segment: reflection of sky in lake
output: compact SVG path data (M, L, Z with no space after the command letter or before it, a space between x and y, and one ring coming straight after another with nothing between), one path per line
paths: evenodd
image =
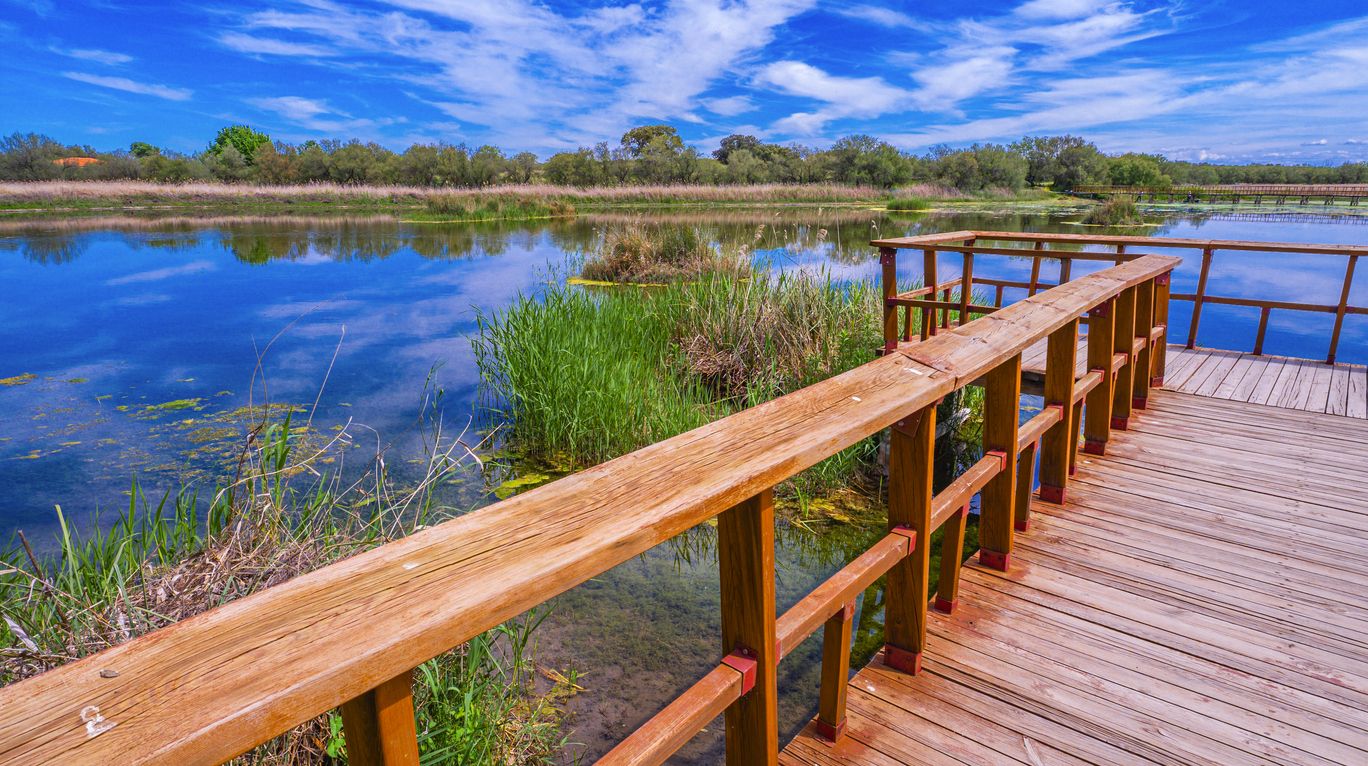
M7 329L0 350L0 378L33 372L35 382L1 389L0 467L7 489L0 531L48 526L53 503L82 518L98 506L117 507L134 472L142 472L158 493L173 484L183 444L158 437L148 421L130 416L141 408L170 400L201 398L209 412L246 405L258 353L264 353L266 377L252 390L253 400L308 404L319 398L318 423L364 423L359 439L395 446L396 464L419 448L417 416L428 374L444 391L448 424L462 426L476 400L478 382L469 341L478 311L495 312L520 292L535 291L572 253L593 243L599 227L592 222L466 227L416 227L389 222L288 220L240 223L114 226L84 230L60 224L0 234L0 319ZM773 215L690 217L669 225L706 225L714 236L753 244L759 257L780 269L819 271L839 280L873 279L879 270L867 237L964 228L1092 232L1042 216L973 214L901 220L858 211L840 214L810 211ZM1345 264L1341 257L1228 252L1216 255L1209 293L1331 304L1337 298ZM1173 220L1155 231L1168 237L1355 243L1368 228L1330 223ZM1332 316L1274 311L1266 343L1267 352L1313 357L1323 355ZM1199 340L1214 347L1247 348L1252 344L1258 310L1208 305ZM1350 316L1346 322L1340 360L1368 362L1368 319ZM975 274L1025 280L1031 272L1028 260L979 256ZM1193 292L1200 260L1192 251L1173 251L1187 258L1176 276L1174 291ZM1191 304L1174 301L1171 321L1180 340L1186 333ZM920 276L920 254L908 252L899 263L903 278ZM943 279L959 274L959 256L943 254L940 268ZM1354 289L1353 300L1368 304L1367 275ZM1108 264L1079 262L1075 277ZM1042 278L1055 279L1058 266L1046 261Z

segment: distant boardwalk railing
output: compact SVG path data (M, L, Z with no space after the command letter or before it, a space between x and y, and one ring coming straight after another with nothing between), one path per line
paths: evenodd
M1189 349L1195 347L1204 305L1212 304L1260 308L1260 316L1251 353L1261 355L1272 309L1334 315L1325 362L1334 364L1345 320L1348 315L1368 315L1368 307L1350 304L1357 262L1361 255L1368 255L1368 247L1361 246L1153 237L974 231L961 231L932 242L924 237L874 241L874 245L884 248L885 338L887 346L898 333L889 329L893 316L900 308L908 318L901 336L909 340L910 314L913 309L921 311L923 336L948 322L950 310L959 311L961 317L994 311L1003 305L1005 289L1016 288L1034 296L1037 291L1069 282L1074 260L1125 262L1142 256L1128 248L1200 251L1201 266L1195 293L1173 293L1170 298L1194 302L1186 344ZM1344 257L1345 267L1338 295L1324 296L1334 303L1259 299L1240 296L1212 295L1207 290L1217 252L1271 252L1295 255L1327 255ZM1030 281L996 279L974 275L974 255L1014 256L1033 260ZM922 251L924 287L899 295L894 292L892 270L897 248ZM959 290L962 280L937 281L939 257L945 253L960 255L963 274L971 290ZM973 285L995 288L994 304L978 306L969 305ZM1042 261L1059 261L1057 278L1053 283L1041 277ZM1089 246L1109 247L1111 252L1084 251ZM949 303L949 295L958 289L959 303ZM1026 243L1031 247L1001 247L1005 244Z
M718 666L602 759L609 764L659 764L718 714L725 714L728 764L774 764L778 756L776 665L818 626L825 630L819 723L828 736L839 737L844 726L852 604L865 587L887 574L886 657L896 667L916 671L926 642L931 534L946 528L936 603L955 603L969 498L981 493L980 562L1001 569L1008 565L1015 530L1025 528L1037 451L1044 499L1062 502L1082 420L1087 451L1102 453L1111 427L1162 376L1167 284L1178 258L1146 255L1037 294L914 344L898 344L896 295L890 344L881 356L855 370L279 585L0 691L0 764L207 764L225 761L317 715L340 707L351 764L418 763L410 674L417 665L709 519L717 517L722 600ZM776 618L772 487L884 428L890 431L888 534L784 614ZM936 404L949 393L980 380L986 387L982 458L937 494L932 487ZM1049 345L1044 411L1019 425L1022 352L1044 339ZM890 265L898 248L955 247L946 243L1022 235L957 232L885 243L882 252ZM1074 375L1080 319L1089 314L1086 376Z
M1350 206L1357 206L1360 199L1368 196L1368 184L1254 184L1198 185L1187 184L1166 186L1132 186L1082 185L1073 189L1072 193L1081 195L1134 197L1138 200L1190 202L1194 203L1226 201L1232 202L1249 201L1261 205L1265 199L1280 205L1285 204L1293 199L1301 205L1307 205L1313 200L1320 200L1327 206L1338 200L1347 200Z

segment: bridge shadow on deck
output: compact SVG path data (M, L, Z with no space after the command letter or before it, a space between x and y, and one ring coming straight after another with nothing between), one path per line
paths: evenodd
M1083 456L1063 507L1034 501L1030 530L1018 535L1009 573L999 573L969 562L963 571L959 605L953 616L932 611L923 671L914 678L874 661L850 681L847 732L838 745L826 743L808 726L780 757L783 764L1164 764L1368 764L1368 455L1368 421L1156 389L1127 432L1114 434L1105 457Z

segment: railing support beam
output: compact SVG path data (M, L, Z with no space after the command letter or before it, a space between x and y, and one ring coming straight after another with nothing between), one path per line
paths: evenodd
M817 732L832 743L839 740L846 726L846 703L849 677L852 625L855 607L853 602L844 605L842 609L825 622L823 630L823 646L819 710L816 722Z
M1078 425L1074 418L1073 399L1078 340L1078 320L1074 319L1047 337L1046 370L1044 389L1045 407L1059 407L1061 420L1044 434L1041 441L1040 470L1040 499L1061 505L1064 501Z
M412 672L402 674L343 704L340 709L349 764L353 766L419 766L419 755L412 692Z
M774 570L774 513L771 489L722 512L718 517L718 551L721 591L722 654L739 653L756 661L755 686L727 709L724 715L726 762L729 766L775 766L778 757L776 616Z
M1126 358L1125 363L1116 373L1115 385L1111 414L1110 425L1112 429L1126 430L1128 426L1133 400L1136 363L1133 347L1136 331L1136 311L1137 287L1132 287L1124 290L1116 297L1113 333L1113 353L1117 355L1124 354Z
M1137 338L1143 338L1144 344L1134 359L1134 369L1132 375L1132 408L1142 410L1147 407L1149 391L1152 379L1153 349L1154 309L1155 285L1153 280L1146 280L1135 287L1135 325L1133 334Z
M896 349L898 341L898 318L900 307L890 302L897 294L896 264L897 260L897 249L884 247L879 249L882 278L882 289L884 301L883 330L883 337L884 341L883 352L887 353Z
M1155 347L1150 374L1152 387L1163 387L1166 367L1167 347L1170 341L1169 318L1170 295L1172 276L1170 271L1155 278L1154 303L1154 325L1164 327L1163 336Z
M1099 372L1103 380L1089 392L1085 399L1084 422L1084 442L1083 451L1089 454L1102 455L1110 435L1111 409L1115 377L1111 371L1115 307L1115 299L1109 299L1089 312L1088 350L1087 359L1089 370Z
M953 613L956 606L963 552L964 540L969 507L965 505L943 524L942 549L937 594L935 598L935 606L937 610L947 614Z
M936 408L931 406L909 416L893 426L890 433L889 466L889 529L901 527L911 530L913 546L908 556L889 570L885 614L886 641L885 664L911 674L919 672L925 643L927 611L929 598L929 544L933 491Z
M997 452L1003 456L1004 469L986 484L981 494L979 537L980 541L979 561L984 566L1001 571L1007 571L1012 550L1015 521L1016 476L1020 410L1021 356L1017 354L1000 364L986 375L983 423L983 448L985 453Z

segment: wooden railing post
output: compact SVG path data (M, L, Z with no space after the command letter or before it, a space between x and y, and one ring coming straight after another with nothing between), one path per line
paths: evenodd
M1189 332L1186 347L1191 350L1195 347L1201 312L1204 303L1206 290L1213 256L1213 249L1208 247L1203 250L1202 262L1197 289L1195 294Z
M412 693L412 673L408 672L396 677L343 704L340 709L349 765L354 766L416 766L420 763Z
M1015 506L1015 516L1014 529L1018 532L1023 532L1029 529L1032 495L1034 490L1035 464L1040 442L1036 441L1029 444L1021 451L1017 459L1017 480Z
M1101 382L1090 391L1085 398L1083 451L1089 454L1102 455L1110 435L1111 409L1113 397L1114 376L1111 370L1112 363L1115 298L1103 302L1089 312L1087 363L1090 371L1101 372Z
M852 602L844 605L842 609L826 621L823 630L823 645L819 707L816 725L819 734L834 743L839 739L846 726L846 704L849 675L852 626L855 606Z
M1142 410L1147 407L1148 397L1152 376L1153 350L1152 334L1154 327L1154 304L1155 286L1153 280L1146 280L1135 287L1135 325L1134 334L1137 339L1143 339L1144 343L1134 360L1135 366L1132 377L1132 408Z
M718 517L718 552L721 592L721 628L724 654L738 654L755 662L754 686L726 710L724 715L726 763L730 766L774 766L778 759L776 615L774 571L774 513L771 490L767 490L723 512Z
M963 256L963 260L961 280L961 292L959 306L959 325L963 325L970 321L970 311L973 277L974 254L966 252Z
M1350 296L1358 255L1350 255L1347 263L1345 277L1343 282L1341 295L1336 310L1336 316L1327 357L1327 364L1334 364L1337 353L1337 349Z
M899 307L891 302L897 295L896 263L897 257L897 249L884 247L879 249L882 278L882 289L884 301L883 330L884 354L897 349L899 332L898 323Z
M953 613L956 605L962 560L965 533L969 507L965 505L943 524L942 550L935 606L937 610L947 614Z
M928 248L923 251L924 260L923 265L923 287L928 288L927 298L933 302L938 299L937 252L934 248ZM924 340L936 334L939 315L938 310L927 307L922 310L920 337Z
M983 447L985 454L1000 453L1003 464L1002 470L984 486L981 495L979 537L980 541L979 561L983 566L1006 572L1012 550L1015 521L1014 513L1016 492L1017 448L1020 414L1021 355L1017 354L1000 364L986 375L983 422Z
M1163 387L1166 367L1167 346L1170 341L1169 322L1169 310L1172 272L1162 274L1155 278L1154 305L1154 316L1153 321L1155 326L1164 328L1163 334L1157 343L1152 360L1151 374L1151 387Z
M1042 435L1040 461L1040 497L1043 501L1060 504L1064 502L1076 432L1078 425L1074 418L1073 394L1075 385L1079 322L1076 318L1051 334L1047 340L1046 369L1044 388L1044 404L1046 408L1058 407L1061 420ZM1019 509L1018 517L1023 515Z
M1033 296L1036 292L1038 288L1042 259L1040 252L1045 250L1045 241L1037 241L1034 246L1036 253L1032 258L1032 267L1027 296Z
M936 407L929 406L895 424L890 432L888 521L891 530L907 530L912 546L909 555L890 569L887 580L885 664L911 674L919 672L925 642L929 587L929 543L933 486Z
M1124 289L1117 297L1114 306L1113 354L1125 354L1125 363L1116 374L1110 424L1112 429L1127 430L1133 399L1136 362L1133 350L1136 333L1136 307L1137 287Z

